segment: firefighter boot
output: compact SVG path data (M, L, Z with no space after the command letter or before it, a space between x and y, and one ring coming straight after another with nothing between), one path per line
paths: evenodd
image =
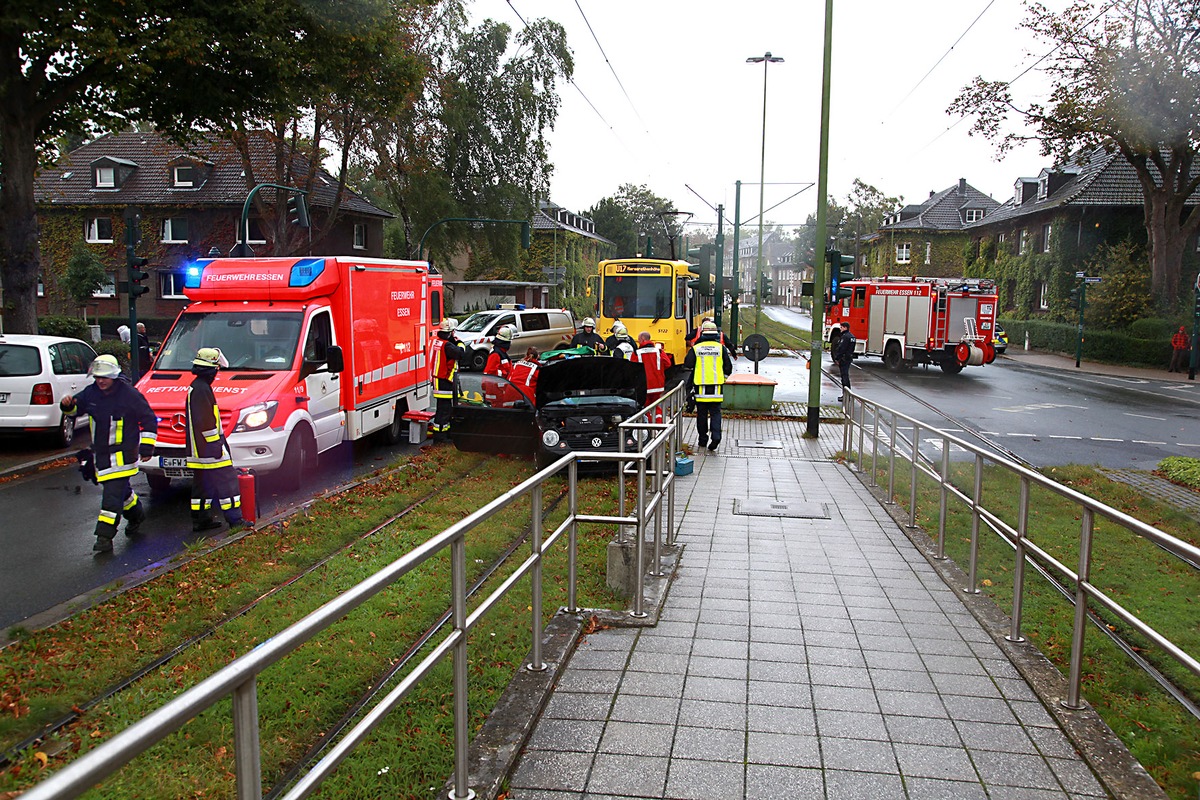
M215 518L210 507L202 505L199 511L192 511L193 532L202 532L215 529L221 527L221 523Z
M132 537L137 536L140 532L140 526L146 517L146 513L139 499L131 508L123 513L127 521L124 532L127 537Z

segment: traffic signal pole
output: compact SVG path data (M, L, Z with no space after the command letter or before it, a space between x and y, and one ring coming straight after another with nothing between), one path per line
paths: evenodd
M138 326L136 304L137 297L149 291L149 287L143 283L150 275L143 269L148 262L147 258L136 256L136 249L141 240L140 225L140 212L134 208L128 208L125 215L126 237L127 286L130 339L130 369L132 382L136 384L140 377L139 349L138 344Z
M1191 339L1188 379L1195 380L1198 358L1198 350L1200 350L1200 273L1198 273L1194 287L1194 306L1193 327Z
M724 293L724 248L723 217L724 207L720 203L717 207L717 231L715 241L715 249L714 302L714 321L718 329L721 328L723 317Z
M818 245L814 250L814 281L807 423L806 435L815 439L819 432L820 395L821 385L821 361L823 346L824 286L829 285L824 272L823 257L816 255L824 251L827 238L827 192L831 67L832 22L833 0L826 0L825 11L823 69L820 134L816 227L815 240Z

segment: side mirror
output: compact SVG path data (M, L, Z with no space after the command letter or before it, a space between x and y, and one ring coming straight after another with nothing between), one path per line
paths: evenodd
M343 372L345 368L343 349L339 346L331 346L327 348L326 358L326 362L328 366L328 371L332 373L339 373Z

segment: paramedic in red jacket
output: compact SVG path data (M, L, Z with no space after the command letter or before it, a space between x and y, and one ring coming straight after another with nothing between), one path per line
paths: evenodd
M513 364L509 379L514 386L522 393L532 406L536 406L536 382L540 364L538 360L539 352L536 348L530 346L522 360Z
M432 425L434 443L448 442L454 390L454 379L459 362L467 354L453 333L457 325L456 320L448 317L442 320L439 330L430 347L431 371L434 378L435 414Z
M650 405L661 398L665 389L666 372L673 364L671 356L664 352L661 345L652 341L650 332L641 332L638 337L638 347L630 357L631 361L641 363L645 369L647 390L646 397L646 404Z

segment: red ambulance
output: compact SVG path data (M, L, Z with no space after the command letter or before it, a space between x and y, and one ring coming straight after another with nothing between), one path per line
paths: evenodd
M427 344L442 315L442 277L429 271L428 263L324 256L314 257L204 259L187 265L183 292L192 301L176 320L151 369L137 384L159 419L157 466L145 468L152 488L162 489L175 477L191 477L185 466L185 403L194 355L200 347L220 347L230 366L219 371L213 386L235 465L266 473L282 469L291 486L316 465L318 455L342 442L380 432L395 444L408 434L404 413L428 408L431 388Z
M937 364L946 374L956 374L966 367L992 363L996 355L993 344L998 299L994 282L984 279L911 277L905 278L886 277L849 280L839 284L840 301L827 307L823 330L824 340L832 346L840 334L840 322L847 321L856 340L856 354L880 357L889 369L897 370L918 364Z

